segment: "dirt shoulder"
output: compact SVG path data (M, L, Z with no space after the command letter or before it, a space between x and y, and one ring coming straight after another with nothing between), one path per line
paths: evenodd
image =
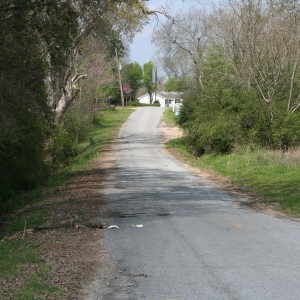
M286 217L291 218L296 221L300 221L300 219L292 215L285 211L282 211L278 203L271 203L259 195L254 192L249 188L239 185L232 183L228 177L220 175L210 170L202 169L191 166L176 150L166 146L165 149L180 161L188 168L198 175L211 181L219 185L233 196L236 198L236 202L238 206L243 207L249 208L257 211L281 217ZM162 121L160 126L161 132L165 140L165 144L169 140L178 138L183 136L183 130L175 126L170 126Z
M27 230L25 234L13 236L8 238L25 239L31 242L39 242L42 244L36 250L44 262L51 267L51 275L48 281L49 285L57 287L64 293L58 297L63 300L76 299L86 299L85 291L85 287L92 282L93 282L101 269L105 269L105 265L110 263L104 250L105 238L103 227L105 227L104 220L110 213L106 208L103 192L105 188L106 183L113 175L116 162L112 146L110 146L95 160L87 167L75 172L68 178L67 183L55 191L48 191L46 199L33 207L29 207L19 214L25 213L32 208L36 208L47 211L51 215L47 215L47 222L41 227L33 231ZM13 283L9 287L10 292L5 294L5 299L13 299L13 290L19 287ZM49 294L40 299L57 299L57 296ZM35 272L33 266L26 266L29 272Z
M161 121L159 125L160 129L165 141L166 142L172 139L175 139L183 136L183 130L180 128L176 126L171 126L167 124L166 123L165 121Z
M68 184L59 189L59 191L49 196L46 202L50 205L52 212L49 227L59 223L63 219L72 225L66 228L62 228L47 230L43 230L34 234L34 239L40 239L43 243L39 250L40 254L47 264L51 266L54 280L54 284L64 291L66 295L63 299L83 299L83 287L87 284L93 281L98 271L106 260L106 255L104 249L104 232L101 228L104 224L104 219L110 213L106 210L103 192L105 185L110 176L110 170L114 168L115 164L115 159L111 146L104 153L101 157L97 159L86 168L74 174ZM72 226L73 221L76 214L76 224Z

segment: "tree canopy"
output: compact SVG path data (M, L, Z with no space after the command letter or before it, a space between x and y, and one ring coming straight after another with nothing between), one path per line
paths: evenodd
M152 103L153 99L153 95L154 87L153 72L154 66L152 62L150 61L143 65L143 80L144 86L145 86L150 97L150 103Z
M132 98L132 100L136 100L136 94L138 90L141 86L143 82L143 70L141 66L136 62L132 62L132 63L125 64L122 69L123 81L123 83L128 85L132 90L130 94Z

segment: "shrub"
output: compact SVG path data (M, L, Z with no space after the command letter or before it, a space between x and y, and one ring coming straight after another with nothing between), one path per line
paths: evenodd
M129 102L128 101L127 106L131 107L130 106L136 107L151 106L160 106L160 105L159 101L154 102L156 103L151 104L147 104L141 103L137 101L130 101L132 102Z
M85 126L81 124L73 117L68 114L65 118L63 123L58 125L52 130L48 145L48 156L49 162L53 168L59 168L57 167L67 166L78 153L78 142L87 139L87 131Z
M6 128L6 124L1 123L2 130L0 134L0 202L7 199L22 191L25 191L37 185L45 180L48 174L49 169L45 161L45 151L44 144L47 137L47 125L44 120L42 120L30 112L23 111L22 116L19 116L18 120L14 119L14 127Z

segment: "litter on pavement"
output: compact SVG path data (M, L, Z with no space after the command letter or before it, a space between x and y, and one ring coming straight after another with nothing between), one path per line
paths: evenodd
M137 225L131 225L134 227L139 228L143 228L145 226L141 224Z
M109 229L119 229L119 226L115 225L112 225L107 228Z

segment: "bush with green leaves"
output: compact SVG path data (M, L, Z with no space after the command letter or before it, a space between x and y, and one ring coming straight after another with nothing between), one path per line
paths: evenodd
M48 137L50 128L50 121L52 117L47 105L47 98L44 85L45 69L42 54L36 44L37 33L31 30L27 23L29 22L29 18L20 12L17 16L9 15L0 26L0 89L1 93L0 100L1 109L0 114L0 201L3 201L22 191L26 191L44 181L48 174L48 167L44 159L45 155L45 143ZM0 15L0 19L3 20L3 15Z
M50 164L52 168L58 168L66 166L70 163L79 152L78 144L82 141L87 139L87 125L82 124L73 116L69 114L65 116L64 121L53 128L51 132L51 136L48 142L48 156Z
M270 111L269 107L263 104L262 100L256 90L250 85L246 87L236 79L236 77L220 47L213 48L203 64L203 88L196 87L185 93L184 100L179 122L185 130L187 135L187 141L193 152L198 156L204 153L226 154L239 145L255 144L270 149L280 149L285 150L291 147L296 147L300 145L300 113L296 112L290 115L286 116L286 107L282 104L272 108L273 116L270 120ZM279 104L282 95L278 93Z

